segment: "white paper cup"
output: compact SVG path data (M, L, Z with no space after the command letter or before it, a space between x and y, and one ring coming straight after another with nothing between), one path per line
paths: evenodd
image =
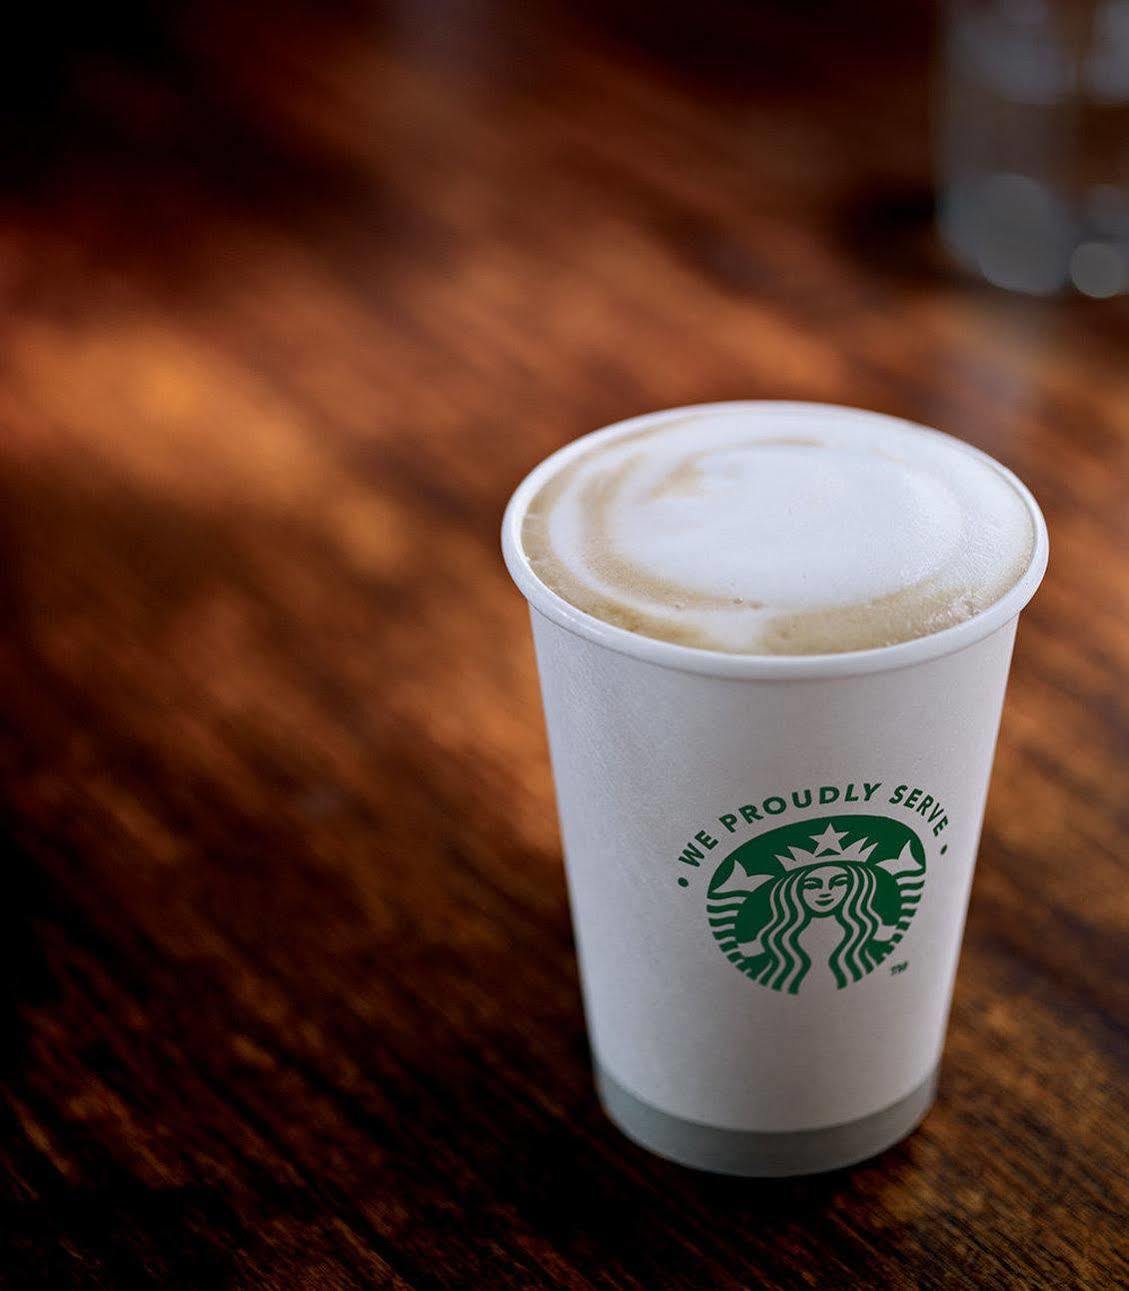
M933 1101L1017 618L1044 575L1048 548L1044 519L1026 487L990 457L954 440L1006 478L1028 506L1037 538L1030 568L1010 591L977 617L930 636L878 649L819 656L740 656L695 649L635 635L577 610L538 580L519 542L526 507L547 479L596 442L638 430L666 412L621 423L570 444L533 470L512 497L502 526L505 562L530 607L554 772L577 946L598 1090L610 1118L630 1137L659 1154L696 1167L741 1175L786 1175L841 1167L881 1151L914 1129ZM774 405L815 418L879 416L815 405Z

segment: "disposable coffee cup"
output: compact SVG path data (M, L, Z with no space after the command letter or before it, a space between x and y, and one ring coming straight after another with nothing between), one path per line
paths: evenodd
M637 635L576 608L539 580L521 543L525 510L549 478L606 439L638 432L670 412L614 425L570 444L538 466L513 494L502 527L508 569L529 603L555 782L584 1001L599 1096L609 1117L629 1138L663 1157L694 1167L735 1175L780 1176L839 1168L878 1153L914 1130L934 1098L1017 619L1044 576L1048 547L1045 522L1031 494L1008 470L968 445L958 444L1008 481L1028 510L1035 539L1027 571L994 604L953 627L881 648L817 655L732 655ZM801 949L785 927L759 980L750 976L744 937L795 896L792 870L816 873L818 860L849 890L842 919L824 919L826 943ZM787 405L792 415L870 417L879 415L810 405ZM802 959L821 959L820 973L803 973Z

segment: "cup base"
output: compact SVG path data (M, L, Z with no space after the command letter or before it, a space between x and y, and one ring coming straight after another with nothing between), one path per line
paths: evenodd
M692 1168L721 1174L750 1177L782 1177L822 1172L852 1165L887 1149L911 1133L930 1110L937 1090L938 1068L906 1096L880 1111L844 1124L815 1130L768 1132L730 1130L672 1116L628 1093L597 1061L595 1068L596 1088L607 1116L628 1138L657 1155Z

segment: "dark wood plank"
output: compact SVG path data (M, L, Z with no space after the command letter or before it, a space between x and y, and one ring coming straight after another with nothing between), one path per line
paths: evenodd
M3 103L14 148L0 195L0 754L7 861L0 976L0 1277L13 1286L399 1287L1114 1286L1126 1281L1126 674L1129 319L1124 304L1014 302L955 277L931 243L923 12L913 6L804 5L466 4L158 6L136 1L62 31L47 13L9 51ZM500 566L496 531L508 490L537 459L574 435L624 415L681 402L763 395L870 405L951 429L1005 459L1037 490L1053 532L1052 570L1020 633L938 1107L910 1142L852 1172L770 1186L699 1177L637 1152L602 1119L591 1089L526 613Z

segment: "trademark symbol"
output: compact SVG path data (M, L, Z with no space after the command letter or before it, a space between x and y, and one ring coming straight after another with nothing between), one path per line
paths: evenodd
M890 975L897 975L905 971L908 967L908 962L904 961L890 967Z

